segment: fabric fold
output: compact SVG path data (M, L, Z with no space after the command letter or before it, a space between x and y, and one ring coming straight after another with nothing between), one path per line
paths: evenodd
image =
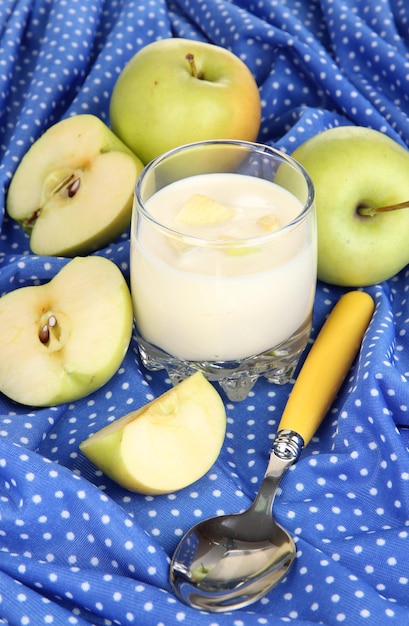
M19 405L0 394L0 621L17 626L48 624L172 626L249 626L368 625L409 624L407 563L409 558L408 384L409 348L407 288L409 268L384 283L366 288L377 305L360 353L325 420L296 465L285 475L274 504L274 516L296 538L297 558L287 577L261 601L246 609L215 615L184 606L172 593L169 578L169 560L183 533L199 520L219 514L239 512L249 506L265 473L271 443L292 384L279 387L260 380L246 401L233 404L224 398L228 419L226 440L217 462L201 480L180 492L159 496L136 494L121 488L95 468L81 453L78 444L96 431L168 390L171 383L163 372L147 373L137 358L135 337L116 376L90 397L57 407L36 408ZM30 252L28 235L6 213L7 189L17 165L33 141L57 120L82 113L93 113L109 124L109 96L124 65L139 49L160 38L185 37L225 46L240 56L254 74L260 89L263 111L259 140L290 153L309 137L334 126L353 124L379 129L404 146L409 146L409 15L406 0L370 4L361 0L169 0L76 1L4 0L0 6L0 171L2 203L0 218L0 293L50 280L69 259L35 256ZM314 309L312 341L344 289L319 282ZM98 253L114 261L129 281L129 236L128 232Z

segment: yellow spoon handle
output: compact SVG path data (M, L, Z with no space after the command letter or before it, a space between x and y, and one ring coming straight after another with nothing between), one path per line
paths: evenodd
M365 292L351 291L342 296L335 306L324 324L309 353L294 385L281 418L278 430L286 429L297 432L303 438L304 446L308 444L315 433L334 399L360 348L363 337L372 317L374 309L374 302L371 296Z

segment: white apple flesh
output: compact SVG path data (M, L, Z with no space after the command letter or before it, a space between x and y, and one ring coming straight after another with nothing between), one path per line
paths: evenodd
M254 141L259 133L261 114L261 106L258 88L254 78L247 66L236 55L224 48L207 43L180 38L173 38L154 42L139 50L122 71L113 89L110 105L110 118L113 130L139 157L145 164L166 151L194 141L214 139L236 139Z
M174 492L191 484L200 478L212 467L218 456L224 440L226 428L226 415L224 405L217 391L201 372L196 372L173 388L143 407L126 415L92 435L80 444L80 449L88 459L114 481L131 491L147 494L160 494Z
M1 297L0 302L0 391L16 402L31 406L49 406L73 401L88 395L102 386L116 373L124 357L131 338L133 319L132 304L128 286L119 268L112 262L102 256L77 257L62 268L50 282L42 285L22 287Z
M409 201L409 151L395 141L380 132L368 128L353 126L343 126L324 131L306 141L291 155L309 172L315 188L318 230L318 278L325 282L343 286L366 286L389 279L409 263L409 208L404 208L380 213L376 209Z
M85 114L68 118L50 127L31 147L24 156L11 181L7 196L7 211L12 218L19 222L30 236L30 246L33 253L41 255L70 256L89 254L116 240L130 226L134 187L138 176L143 167L141 162L114 134L101 120L92 115Z

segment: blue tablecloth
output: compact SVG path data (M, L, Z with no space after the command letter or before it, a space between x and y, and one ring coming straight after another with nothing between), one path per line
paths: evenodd
M408 268L387 282L368 288L378 304L359 357L320 431L285 478L274 505L275 517L296 537L297 559L287 578L264 599L246 609L221 615L198 612L175 600L168 581L169 558L185 530L202 518L243 509L252 501L266 467L271 441L291 386L277 387L260 380L246 401L227 405L228 425L225 445L213 469L195 485L170 495L146 497L122 490L100 473L79 452L78 443L112 419L138 407L167 389L170 383L163 374L150 374L140 369L133 342L117 375L99 392L72 404L32 411L0 397L0 622L14 625L136 624L144 626L267 626L282 624L368 625L409 624L409 383L409 327ZM0 171L2 206L11 176L26 149L48 126L69 115L89 112L107 121L110 92L120 71L134 52L153 40L173 36L206 40L231 49L248 64L259 84L264 108L259 140L290 152L308 137L330 126L353 123L381 130L404 145L409 143L409 5L407 0L175 0L2 0L0 4ZM28 238L2 211L0 226L0 292L49 280L67 260L35 257L29 253ZM315 305L313 337L343 290L319 283ZM129 239L127 235L99 253L115 261L128 278Z

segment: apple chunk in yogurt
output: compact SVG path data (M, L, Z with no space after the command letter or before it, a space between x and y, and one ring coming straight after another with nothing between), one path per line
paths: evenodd
M131 286L136 322L139 334L147 341L179 359L191 361L230 361L252 356L270 350L287 339L301 327L311 310L316 280L316 256L308 221L296 219L303 212L303 205L295 196L275 183L247 175L231 173L218 173L193 176L174 182L158 191L145 203L145 210L153 219L148 219L140 214L131 235Z

